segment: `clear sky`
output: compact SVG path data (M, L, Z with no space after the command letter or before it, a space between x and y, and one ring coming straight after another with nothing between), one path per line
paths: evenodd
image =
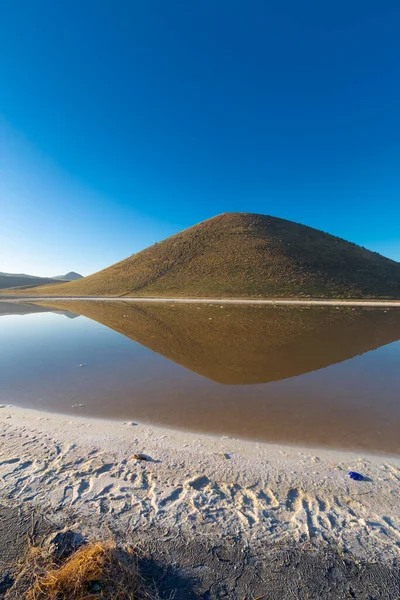
M400 3L396 0L337 0L333 2L302 0L115 0L0 0L0 271L55 275L71 270L89 274L201 220L226 211L258 212L283 217L319 228L400 260Z

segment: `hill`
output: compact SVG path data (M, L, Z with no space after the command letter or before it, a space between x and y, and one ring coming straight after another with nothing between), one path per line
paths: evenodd
M68 281L73 281L78 280L83 278L83 276L78 273L71 271L64 275L56 276L53 279Z
M0 272L0 289L4 289L18 287L23 287L24 289L28 286L29 287L45 285L57 283L62 283L66 281L71 281L80 279L83 276L74 272L70 272L64 275L53 277L42 277L25 274L15 274Z
M368 298L400 298L400 264L354 244L315 229L289 221L269 216L244 213L226 213L202 222L101 271L80 280L44 289L36 288L29 290L32 295L93 296L221 297L295 297Z
M18 274L0 273L0 289L4 289L25 286L23 287L30 286L28 287L45 285L64 282L60 279L56 280L52 278L39 277L23 274Z

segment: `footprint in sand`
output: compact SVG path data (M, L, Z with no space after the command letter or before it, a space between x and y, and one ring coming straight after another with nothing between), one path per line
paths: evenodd
M10 459L0 462L0 467L6 465L14 464L20 461L20 458L13 458L15 459Z
M89 488L89 484L87 481L83 480L78 484L79 485L74 487L72 496L71 505L77 504L76 503L80 500L82 496Z
M395 481L400 481L400 469L399 469L388 463L387 463L383 465L383 467L388 473L390 478Z
M323 536L323 531L331 531L333 525L335 524L335 520L327 513L330 507L329 503L325 500L318 497L314 497L307 494L301 490L295 489L290 489L287 495L286 509L292 513L291 523L295 528L299 530L300 534L310 540L318 535Z
M301 498L302 492L296 489L292 489L288 492L287 496L286 505L287 510L291 511L292 512L297 512L301 507Z
M242 489L240 492L237 504L238 508L238 515L241 520L246 522L246 525L252 527L256 523L260 521L259 512L259 502L256 495L250 490Z
M269 509L276 509L280 506L279 502L274 493L270 488L266 488L265 490L260 490L257 495L261 502Z
M210 484L210 480L205 476L200 476L195 478L188 481L187 484L188 485L194 489L198 491L202 491L203 490Z
M183 488L184 487L180 486L175 489L167 496L159 501L159 508L163 508L169 505L173 505L174 504L180 499L181 499L183 492Z

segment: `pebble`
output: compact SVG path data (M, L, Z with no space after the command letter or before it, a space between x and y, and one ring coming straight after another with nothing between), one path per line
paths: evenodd
M139 453L133 455L133 458L139 461L148 461L149 459L146 455Z
M364 478L364 476L359 473L352 471L351 470L348 474L349 477L354 480L359 481L363 480Z
M101 591L101 587L100 582L96 581L91 581L89 586L90 588L90 592L93 594L99 594Z

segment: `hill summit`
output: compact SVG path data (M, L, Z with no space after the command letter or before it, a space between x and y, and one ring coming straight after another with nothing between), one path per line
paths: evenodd
M64 275L56 276L53 278L59 280L72 281L77 280L83 278L83 276L76 272L72 271L67 273Z
M363 297L386 298L400 298L400 264L359 246L318 230L286 220L264 215L244 213L225 213L195 225L112 266L78 281L31 289L30 292L40 295L92 296L223 297L293 297L358 298Z

